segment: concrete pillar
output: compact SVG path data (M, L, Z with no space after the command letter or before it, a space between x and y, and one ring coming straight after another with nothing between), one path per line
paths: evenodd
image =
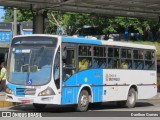
M44 15L42 9L41 11L37 11L35 15L33 17L33 34L43 34L44 32Z

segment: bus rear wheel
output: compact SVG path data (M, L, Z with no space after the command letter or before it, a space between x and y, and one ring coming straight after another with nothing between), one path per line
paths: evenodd
M33 105L37 111L42 111L46 106L46 104L41 104L33 103Z
M135 107L137 96L136 98L137 94L138 93L134 90L136 89L131 88L129 91L126 103L126 107L131 108Z
M118 106L123 107L131 108L135 107L137 96L136 98L137 94L137 93L134 88L131 88L128 93L127 100L125 101L118 101L117 104Z
M76 111L83 112L87 111L89 104L89 94L87 90L82 90L79 96L78 101L78 105L76 105Z

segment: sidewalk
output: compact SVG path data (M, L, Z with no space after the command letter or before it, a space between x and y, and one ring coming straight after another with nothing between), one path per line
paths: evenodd
M12 104L14 103L10 102L5 101L5 93L4 92L0 92L0 107L6 107L14 105Z

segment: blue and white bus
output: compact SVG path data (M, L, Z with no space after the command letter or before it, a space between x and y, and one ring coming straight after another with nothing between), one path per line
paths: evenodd
M149 99L157 94L156 52L156 48L153 46L111 41L95 40L89 39L68 37L47 35L27 35L13 38L10 48L8 67L8 72L6 93L6 101L17 102L33 103L34 107L39 110L44 108L48 104L64 105L73 104L77 111L87 111L89 103L116 101L119 105L131 108L135 106L136 100L141 99Z

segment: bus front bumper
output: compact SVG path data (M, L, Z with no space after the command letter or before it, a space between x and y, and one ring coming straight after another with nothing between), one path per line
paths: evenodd
M6 94L5 100L11 102L27 103L32 103L47 104L60 104L59 96L58 95L46 96L28 96L20 97L9 94Z

